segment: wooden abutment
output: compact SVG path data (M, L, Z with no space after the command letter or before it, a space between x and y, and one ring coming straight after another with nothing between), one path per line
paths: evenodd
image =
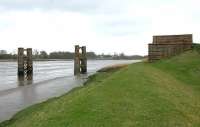
M18 73L17 73L19 78L24 79L26 77L32 77L33 73L33 66L32 53L32 49L30 48L25 49L23 48L18 48ZM75 46L74 61L74 75L83 74L87 73L87 57L86 46L79 47L79 45L77 45Z
M153 36L153 43L151 44L149 44L149 54L148 56L149 62L153 62L161 59L164 58L170 57L181 53L185 51L190 50L192 48L192 44L193 40L192 34L186 34L184 35L167 35L157 36Z
M18 48L18 76L21 77L28 77L28 76L33 74L33 68L32 53L32 49L30 48L25 49L23 48Z
M79 45L75 45L75 49L74 64L74 75L77 75L81 73L82 74L88 73L87 72L87 58L86 53L87 55L86 50L86 46L79 47ZM81 49L81 53L80 51Z

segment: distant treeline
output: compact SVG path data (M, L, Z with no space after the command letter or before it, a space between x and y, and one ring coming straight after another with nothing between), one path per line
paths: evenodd
M48 54L46 51L40 51L34 50L33 53L33 59L37 60L38 59L73 59L74 57L74 53L70 52L60 52L62 51L56 52L52 52ZM113 60L122 59L141 59L144 57L142 56L137 55L127 56L123 53L111 55L107 54L104 54L98 55L93 52L87 52L87 58L90 59L106 59L110 60L115 59ZM12 54L6 52L8 51L4 50L0 50L0 59L17 59L17 54Z

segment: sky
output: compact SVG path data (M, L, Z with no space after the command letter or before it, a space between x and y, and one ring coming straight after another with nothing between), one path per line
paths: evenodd
M193 34L193 38L194 42L200 42L200 7L199 9L200 1L198 0L0 0L0 49L4 49L15 53L18 47L30 48L41 50L46 50L47 52L58 51L74 51L74 45L87 46L87 51L93 51L99 54L103 53L107 54L120 53L124 53L128 55L132 55L136 54L141 55L147 55L148 51L148 43L152 43L152 36L155 35L184 34Z

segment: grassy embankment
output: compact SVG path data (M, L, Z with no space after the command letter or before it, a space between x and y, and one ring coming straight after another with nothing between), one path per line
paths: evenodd
M2 123L0 126L7 127L84 127L126 127L130 126L145 127L187 127L185 126L194 127L200 127L200 55L197 51L193 50L172 58L164 60L151 64L145 62L141 63L133 64L116 71L116 69L111 69L108 72L104 71L98 73L90 78L86 85L80 88L75 89L69 93L61 97L53 99L43 103L35 105L22 111L17 114L9 121Z

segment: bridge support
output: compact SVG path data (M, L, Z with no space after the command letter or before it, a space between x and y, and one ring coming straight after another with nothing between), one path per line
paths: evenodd
M18 76L21 77L28 77L32 76L33 72L33 68L32 53L32 49L30 48L26 49L22 48L18 48Z
M75 50L74 65L74 75L77 75L81 73L82 74L88 73L87 72L87 59L86 52L87 54L86 50L86 46L79 47L79 45L77 45L75 46ZM80 51L81 49L81 53Z

